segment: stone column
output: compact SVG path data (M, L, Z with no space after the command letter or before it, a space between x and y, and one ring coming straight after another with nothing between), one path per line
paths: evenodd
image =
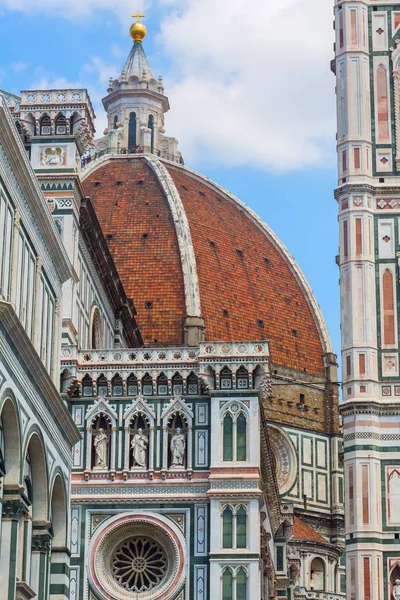
M52 536L50 532L42 528L36 528L34 523L33 527L32 544L31 573L31 585L37 594L37 598L44 599L48 597L49 585L49 577L50 553Z
M42 265L41 259L37 257L36 262L35 287L35 300L34 317L33 340L34 345L40 357L41 355L40 341L41 323L41 304L42 300L40 292L41 275Z
M58 297L55 301L54 319L53 342L53 346L52 363L50 366L52 379L57 388L60 380L60 367L61 345L61 334L60 336L61 328L61 316L60 318L61 310L61 302Z
M14 218L13 245L12 251L11 274L11 286L10 301L13 307L16 308L16 302L18 283L18 247L19 241L20 219L20 213L17 211L15 211Z
M5 591L8 598L13 599L15 596L15 591L17 576L17 572L19 532L19 523L21 516L26 512L26 507L19 497L18 499L5 500L3 504L2 515L2 527L0 543L0 590Z
M69 600L69 587L70 555L68 548L57 548L53 547L51 551L50 570L50 600Z

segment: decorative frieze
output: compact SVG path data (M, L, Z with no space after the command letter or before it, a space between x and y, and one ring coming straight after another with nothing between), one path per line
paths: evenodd
M136 497L149 496L158 497L156 496L170 497L177 496L181 498L186 496L192 498L193 496L204 495L209 491L209 485L199 485L195 483L188 485L170 485L153 483L152 485L141 485L137 484L134 486L104 486L74 485L72 489L72 498L84 496L97 497L104 498L105 502L109 502L109 498L113 496L130 497L128 496ZM257 487L257 483L256 486L249 485L242 489Z

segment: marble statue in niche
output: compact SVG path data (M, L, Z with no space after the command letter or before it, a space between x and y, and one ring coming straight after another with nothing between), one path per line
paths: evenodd
M180 467L184 466L184 461L186 445L185 436L181 433L181 429L179 427L175 429L175 434L172 436L170 445L171 457L171 467Z
M131 442L131 446L133 457L133 467L137 466L147 468L147 453L149 441L147 436L143 434L142 428L138 428L137 433L133 437Z
M95 469L108 469L108 445L109 441L108 437L103 428L100 428L94 439L95 455Z

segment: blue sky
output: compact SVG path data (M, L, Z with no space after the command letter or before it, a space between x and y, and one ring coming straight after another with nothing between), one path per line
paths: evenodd
M147 35L144 46L155 76L162 74L171 109L166 122L167 134L177 136L187 164L219 182L252 207L274 230L288 247L309 280L324 313L336 352L340 351L338 269L335 262L338 244L336 203L333 196L336 179L334 78L328 69L333 50L332 13L330 4L312 0L306 5L295 0L283 0L278 7L271 7L263 0L201 0L155 0L132 5L126 0L111 8L109 0L67 0L56 6L48 0L0 0L0 88L13 92L40 86L60 87L77 85L88 87L98 119L98 134L105 126L101 103L109 77L118 75L131 46L128 30L132 20L130 16L138 7L146 12Z

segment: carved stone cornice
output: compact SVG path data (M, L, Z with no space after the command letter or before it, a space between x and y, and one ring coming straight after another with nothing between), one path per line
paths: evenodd
M335 189L334 194L335 199L338 200L341 196L349 194L359 194L368 193L373 195L378 193L381 197L382 196L400 195L400 186L374 186L370 184L365 183L361 184L350 183L341 186Z
M339 405L339 411L342 416L354 415L358 414L361 415L365 414L372 415L381 416L385 415L400 416L400 397L398 401L380 401L382 402L371 400L366 401L364 400L348 400Z

